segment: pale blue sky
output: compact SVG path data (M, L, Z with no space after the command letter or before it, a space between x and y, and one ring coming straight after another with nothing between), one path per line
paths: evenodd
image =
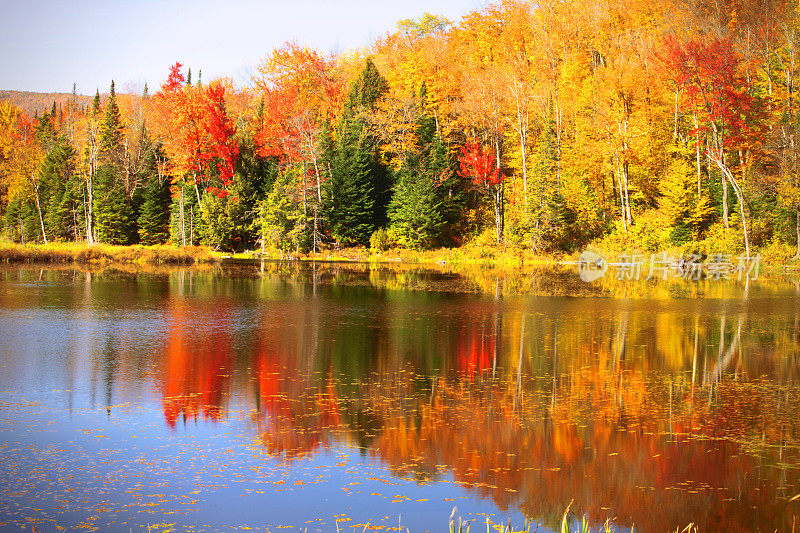
M397 21L406 18L417 18L427 11L457 21L466 13L485 4L479 0L347 0L343 1L289 0L284 2L245 0L218 1L206 0L13 0L0 0L0 89L23 90L42 92L70 92L74 81L80 94L93 94L96 88L105 93L113 78L119 92L147 82L152 93L167 76L169 66L177 60L191 68L195 81L198 70L202 69L204 80L229 75L239 84L247 84L252 69L274 48L292 39L325 52L340 52L369 44L376 38L394 29Z

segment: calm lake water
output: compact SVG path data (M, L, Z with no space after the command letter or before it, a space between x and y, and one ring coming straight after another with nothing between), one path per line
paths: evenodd
M452 512L484 532L486 518L520 527L527 517L543 531L556 530L566 508L598 527L608 519L621 531L665 532L694 523L703 531L791 531L800 514L800 459L800 292L795 275L752 281L644 282L604 280L584 285L573 270L456 273L415 268L344 265L238 264L204 270L86 272L75 268L3 267L0 271L0 529L45 531L87 529L126 531L149 527L187 531L247 529L361 532L370 529L445 532Z

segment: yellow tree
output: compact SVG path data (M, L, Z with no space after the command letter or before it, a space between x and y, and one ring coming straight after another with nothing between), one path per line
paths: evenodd
M323 175L320 165L320 152L319 139L324 123L330 123L341 104L344 86L335 75L333 58L324 56L309 48L301 47L295 43L288 43L275 51L258 66L258 74L254 79L256 91L264 103L263 120L255 137L263 155L284 157L290 162L306 162L313 168L318 205L322 202L322 183Z
M378 108L369 120L383 141L382 150L392 166L398 171L409 154L417 148L418 140L416 136L419 118L424 114L433 117L437 134L446 139L454 129L453 115L449 111L447 103L453 99L456 89L449 78L452 70L447 57L447 46L448 30L452 23L443 17L426 13L418 20L406 19L398 22L397 31L378 41L373 48L375 62L385 76L389 89L378 104ZM422 100L419 95L424 92Z
M658 102L661 92L658 82L651 76L652 38L661 20L654 8L655 4L612 0L599 0L585 6L586 43L589 50L581 103L584 111L580 115L583 132L589 142L587 149L604 153L606 157L605 169L612 178L612 190L616 192L623 230L627 231L633 221L632 195L635 187L645 205L654 205L658 188L652 170L645 167L653 154L649 153L649 143L654 133L654 102ZM633 164L639 166L638 183L634 183L631 168Z
M39 183L37 175L43 154L42 149L36 139L33 124L19 110L7 103L1 103L0 108L0 175L3 187L7 190L8 198L24 201L34 200L37 210L39 225L43 242L48 244L42 213L39 191Z

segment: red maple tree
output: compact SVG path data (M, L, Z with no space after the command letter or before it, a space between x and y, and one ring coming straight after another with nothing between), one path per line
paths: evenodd
M749 258L749 241L744 206L744 194L740 183L726 160L725 154L734 150L744 153L757 148L763 133L762 107L752 91L744 72L744 62L729 39L713 39L706 41L694 39L683 42L673 36L665 40L663 60L671 76L683 94L683 107L693 110L698 118L698 125L692 133L704 132L708 138L707 154L722 173L724 190L726 190L726 181L731 184L739 202L746 254ZM741 167L745 161L739 161ZM727 212L724 216L727 223Z
M476 141L472 141L465 144L462 148L459 159L461 175L466 178L470 178L475 184L481 187L493 205L496 222L496 239L499 244L502 238L504 222L504 177L500 170L496 151L490 148L486 148Z

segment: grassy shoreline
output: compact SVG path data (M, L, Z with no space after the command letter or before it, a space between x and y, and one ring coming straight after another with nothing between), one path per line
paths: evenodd
M177 247L164 245L156 246L118 246L102 244L92 246L71 243L67 244L58 243L45 245L0 245L0 263L47 263L62 264L66 263L89 264L140 264L191 265L215 262L221 259L206 247Z
M276 251L268 251L263 254L256 252L249 252L224 256L236 259L261 259L278 261L282 260L312 262L343 262L384 264L449 265L457 267L471 267L498 268L506 270L553 266L561 264L576 264L581 252L552 254L537 254L526 249L500 246L491 247L466 245L458 248L443 248L434 250L420 251L399 248L381 251L360 247L303 254L282 254ZM783 271L800 269L800 260L768 253L760 253L760 267L768 270ZM600 250L593 247L588 247L610 261L617 259L623 255L634 256L629 252L621 252L613 250ZM646 264L650 261L651 255L661 257L661 252L655 254L641 252L634 255ZM687 257L680 249L664 250L668 257L677 258ZM727 254L736 263L740 254Z
M195 246L181 247L169 245L145 246L140 245L122 246L101 244L92 246L76 243L57 243L45 245L0 244L0 263L94 264L99 265L122 264L173 265L177 266L208 265L219 263L226 259L237 259L279 261L330 262L421 265L447 265L455 267L499 268L505 270L518 270L534 267L544 267L577 261L580 253L549 255L536 254L527 249L499 246L495 247L466 245L462 247L420 251L399 248L381 251L360 247L294 255L271 251L264 253L254 251L236 254L217 252L205 246ZM796 271L800 266L800 261L766 254L761 256L761 268L779 271ZM613 252L600 252L609 260L619 254ZM666 250L673 257L682 257L678 250ZM641 254L646 262L651 254Z

